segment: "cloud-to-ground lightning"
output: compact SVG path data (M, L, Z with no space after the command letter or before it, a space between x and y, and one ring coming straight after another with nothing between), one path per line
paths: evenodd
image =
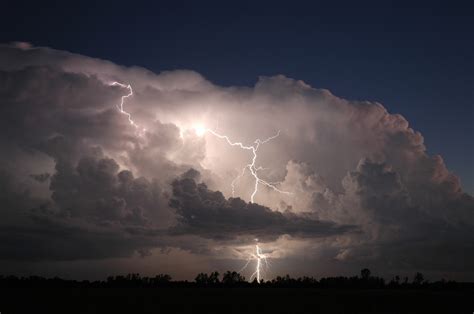
M255 279L260 283L263 274L263 266L265 265L267 269L268 267L268 263L267 258L262 252L258 244L258 242L255 246L255 253L251 253L250 256L247 261L243 268L238 272L240 272L246 269L250 262L250 261L255 260L256 262L255 270L252 274L249 280L251 282L254 278ZM263 260L264 264L262 263Z
M251 162L244 166L242 170L236 178L231 182L232 192L232 196L235 196L235 183L244 176L246 170L248 169L255 180L253 192L250 197L250 202L254 204L254 198L258 190L259 184L262 184L280 193L289 195L293 193L281 190L274 185L277 183L273 183L263 180L258 176L258 172L267 168L256 166L257 154L258 150L262 144L264 144L276 138L280 135L280 130L274 135L264 140L258 139L258 138L254 141L254 145L247 146L240 142L232 142L228 136L220 134L213 130L200 126L195 127L195 131L198 136L202 136L207 132L215 136L220 139L224 139L230 146L236 146L244 150L247 150L252 152ZM261 281L264 264L267 270L269 266L267 258L262 252L257 242L255 246L255 253L251 254L243 268L239 272L243 271L249 265L250 261L254 260L256 261L255 270L252 274L249 280L251 281L255 278L259 283Z
M219 134L214 130L200 126L195 128L195 131L198 136L202 136L206 133L209 133L218 138L223 139L231 146L235 146L252 153L251 162L244 166L239 174L231 183L232 191L232 195L235 196L235 183L244 176L247 169L254 178L255 182L253 191L250 197L250 202L254 204L254 198L258 191L259 184L265 185L277 192L284 194L292 194L291 192L280 190L275 184L262 179L258 176L258 172L267 168L255 166L258 155L257 153L260 146L276 138L280 135L280 131L264 140L257 138L252 145L245 145L241 142L234 142L226 135ZM264 264L267 269L268 265L267 257L262 252L257 242L255 245L255 253L252 253L244 266L240 271L243 271L249 264L252 259L256 261L255 271L251 275L250 280L255 279L259 282L261 281ZM142 128L132 119L132 115L128 112L124 110L124 106L125 100L133 95L133 90L130 84L127 85L116 81L109 84L112 86L119 86L128 89L129 93L121 97L120 105L117 105L118 110L123 114L127 116L129 123L136 128L138 132L145 132L146 128Z
M119 86L123 88L129 89L129 93L121 97L121 100L120 105L117 105L118 110L123 114L126 115L130 124L135 127L135 128L139 133L140 135L140 132L145 132L146 130L145 128L141 128L132 118L131 114L128 112L124 110L124 104L126 99L132 96L133 96L133 90L130 84L127 85L116 81L113 82L108 85L115 86Z
M258 190L258 185L262 184L280 193L289 195L293 193L281 190L276 187L274 183L267 182L258 176L258 172L267 168L256 166L257 154L258 150L262 144L264 144L276 138L280 135L280 130L274 135L264 140L256 139L253 144L255 145L247 146L240 142L232 142L228 136L220 134L213 130L204 128L201 126L194 129L198 136L202 136L207 132L221 139L223 139L231 146L236 146L244 150L248 150L252 152L252 158L250 163L244 166L239 175L231 182L232 192L233 197L235 193L235 183L243 177L247 168L255 180L254 189L250 197L250 202L254 204L254 198ZM263 269L263 264L268 269L269 265L268 264L267 258L262 252L257 242L255 246L255 253L251 254L246 263L240 272L247 268L251 260L255 260L256 262L255 270L252 274L249 280L256 279L258 283L261 281Z

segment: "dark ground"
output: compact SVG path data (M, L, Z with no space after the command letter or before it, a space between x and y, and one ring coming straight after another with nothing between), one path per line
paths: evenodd
M474 313L474 290L451 291L378 289L374 290L364 289L356 290L297 288L228 288L184 288L178 287L154 288L24 288L1 288L0 307L1 314L22 313L217 313L385 313Z

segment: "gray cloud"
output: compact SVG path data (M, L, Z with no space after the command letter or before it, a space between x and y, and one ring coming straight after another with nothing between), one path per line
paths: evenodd
M421 133L412 129L404 116L389 113L379 102L351 101L285 76L261 77L254 87L222 87L214 85L197 73L190 71L173 71L156 74L139 67L121 67L110 62L52 49L16 44L0 46L0 146L2 150L0 172L0 223L2 236L1 259L67 259L124 256L154 248L175 248L206 255L212 246L238 245L254 237L261 238L277 257L305 254L330 270L337 263L347 268L362 264L409 270L455 270L473 276L474 199L462 191L460 179L448 170L441 156L428 156ZM280 130L280 136L259 149L257 165L266 168L258 174L292 195L280 194L261 185L254 204L248 203L253 181L247 173L235 186L236 197L232 197L231 183L249 161L249 154L209 135L201 137L192 132L196 124L215 129L233 139L251 145L256 138L265 138ZM134 95L125 102L125 108L146 131L141 135L115 107L127 90L110 84L113 80L133 85ZM197 172L180 176L191 167Z
M55 218L48 215L34 215L26 217L22 225L16 225L2 226L0 233L4 240L0 245L0 259L5 260L25 260L30 261L53 260L65 260L98 259L114 257L127 257L139 250L146 250L161 245L156 239L144 236L131 235L116 226L103 226L99 229L95 226L67 218Z
M119 171L119 166L113 159L105 158L84 157L79 160L76 168L72 169L70 165L64 164L57 168L56 174L51 179L50 188L52 192L52 199L61 211L73 217L82 217L96 219L100 222L119 222L126 225L131 224L146 225L151 223L150 218L155 224L160 223L160 219L166 217L163 209L165 200L158 182L149 181L145 178L134 178L133 174L127 170Z
M30 177L35 180L41 183L45 182L49 179L51 175L48 173L42 173L40 174L31 174Z
M204 183L197 183L195 180L199 173L191 169L191 175L189 171L181 178L176 180L172 183L173 189L173 196L171 200L171 206L177 210L179 224L175 228L174 232L194 234L218 240L231 239L240 235L252 235L261 241L270 240L282 235L289 235L297 237L325 237L342 234L352 231L356 231L353 226L340 226L330 222L320 221L288 212L281 213L260 205L246 202L239 198L232 198L226 199L220 191L210 191Z

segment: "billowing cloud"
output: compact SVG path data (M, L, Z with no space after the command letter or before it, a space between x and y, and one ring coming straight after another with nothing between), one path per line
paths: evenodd
M178 233L188 233L216 239L223 239L236 237L240 235L252 235L260 240L273 239L281 235L289 235L297 237L325 237L357 230L351 226L339 226L332 222L319 221L310 217L295 214L290 211L282 213L258 204L246 202L239 198L232 198L226 199L221 192L209 190L205 184L196 182L198 173L190 177L188 172L181 178L176 180L172 183L173 191L173 196L171 200L171 206L177 210L179 222L174 231Z
M316 89L303 82L282 76L261 77L254 87L219 87L194 72L182 70L156 74L139 67L121 67L110 62L61 51L22 44L0 45L0 145L1 149L0 190L1 259L71 260L129 256L135 252L176 248L215 258L217 249L221 258L235 258L238 247L257 237L272 249L272 256L282 260L303 255L328 270L359 265L388 265L390 271L409 270L452 271L473 277L474 203L472 196L463 192L459 178L448 170L441 156L427 155L422 135L411 128L404 116L389 113L380 103L342 99L323 89ZM247 173L236 182L233 196L231 184L252 157L249 152L230 145L211 134L197 134L192 130L198 126L212 129L251 146L257 138L264 139L280 131L280 136L260 146L256 163L261 177L290 193L282 194L260 184L253 204L249 202L255 179ZM116 108L127 89L110 84L115 81L131 85L135 94L126 100L125 108L145 132L138 132ZM307 272L315 272L309 262Z

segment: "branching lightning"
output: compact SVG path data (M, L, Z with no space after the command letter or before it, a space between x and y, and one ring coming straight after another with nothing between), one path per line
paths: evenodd
M236 178L231 183L232 191L232 195L235 196L235 185L244 175L247 169L248 169L255 180L253 192L250 197L250 202L254 204L254 198L258 190L259 184L265 185L277 192L289 195L293 193L281 190L275 186L278 183L272 183L261 179L258 175L259 171L268 169L260 166L257 168L256 163L258 150L262 144L264 144L276 138L280 135L280 130L274 135L264 140L256 139L253 144L255 145L247 146L240 142L232 142L228 136L220 134L215 131L201 127L195 128L195 129L197 136L202 136L207 132L215 136L220 139L224 139L230 146L236 146L244 150L247 150L252 152L251 162L244 166L242 170ZM257 242L255 246L255 253L251 253L251 254L243 268L238 272L241 272L248 267L250 261L254 260L256 261L255 270L252 274L249 280L251 281L255 279L260 283L264 269L268 269L269 265L267 258L262 252Z
M247 169L248 169L255 180L254 184L254 188L250 198L251 203L254 203L254 198L258 191L259 184L265 185L277 192L290 195L292 193L278 189L275 183L268 182L262 179L258 176L258 172L268 168L260 167L256 167L257 153L260 146L276 138L280 135L280 130L274 135L264 140L256 139L253 144L255 145L247 146L240 142L232 142L228 136L220 134L213 130L207 128L199 127L194 130L198 136L202 136L207 132L215 136L220 139L224 139L230 146L236 146L244 150L251 151L252 155L251 162L244 166L240 174L231 182L232 192L232 196L235 196L235 184L244 176ZM138 135L142 135L147 130L141 127L132 119L132 115L124 109L124 104L126 99L134 95L133 90L130 84L127 85L116 81L109 83L109 85L128 89L129 93L121 97L121 102L117 107L120 112L121 113L127 116L129 123L137 130Z
M128 112L124 110L124 103L126 99L132 96L133 96L133 90L130 84L126 85L115 81L109 84L112 86L119 86L123 88L125 88L129 90L128 94L121 97L121 100L120 105L117 105L118 110L123 114L127 116L129 122L139 133L139 135L143 134L146 130L145 128L141 128L132 118L131 114Z
M243 268L238 272L241 272L246 269L252 260L255 260L256 262L255 270L252 274L249 280L251 282L254 278L255 279L260 283L262 276L264 272L263 266L265 266L267 270L269 266L268 263L267 258L262 252L258 244L258 242L255 246L255 253L251 253L251 254Z
M255 180L253 192L250 197L250 202L254 204L254 198L258 191L259 183L270 188L277 192L289 195L293 193L281 190L275 185L279 183L269 182L258 177L258 172L267 169L261 166L257 167L256 162L258 156L257 153L260 146L276 138L280 135L280 130L274 135L264 140L256 139L253 144L249 146L245 145L241 142L232 142L228 136L217 133L217 126L215 131L211 129L199 127L194 130L198 136L202 136L206 133L209 133L218 138L223 139L231 146L235 146L252 153L251 162L244 166L239 174L231 183L232 191L232 195L235 196L235 185L245 174L247 170L248 170ZM260 282L264 272L264 265L267 270L269 266L266 255L262 253L262 252L257 242L255 245L255 253L252 252L246 263L240 272L247 268L251 260L255 260L256 262L255 270L250 277L250 282L254 279ZM124 109L124 104L126 99L134 95L133 90L130 84L127 85L116 81L109 84L112 86L119 86L128 89L129 93L121 97L121 102L117 107L120 112L121 113L127 116L129 122L137 131L140 136L147 130L141 127L132 119L132 115Z
M200 129L196 129L196 134L202 135L207 132L221 139L223 139L231 146L236 146L244 150L248 150L252 152L252 158L250 163L244 166L239 175L231 182L232 192L232 196L235 196L235 185L244 175L247 169L248 169L255 180L253 191L250 198L251 203L254 203L254 198L258 190L258 185L262 184L280 193L289 195L293 193L281 190L275 186L276 183L267 182L258 176L258 171L268 169L260 166L256 167L257 152L261 145L266 143L276 138L280 135L280 130L274 135L264 140L256 139L253 146L247 146L240 142L232 142L228 136L220 134L210 129L198 128ZM270 268L266 257L262 252L257 242L255 246L255 253L251 254L243 268L238 272L241 272L248 267L250 261L254 260L256 261L255 270L252 274L249 280L251 281L255 279L260 283L263 271L263 265L266 269Z
M274 135L264 140L256 139L253 144L255 145L247 146L240 142L232 142L228 136L220 134L210 129L200 129L195 131L198 135L203 133L208 132L218 138L223 139L231 146L236 146L244 150L251 151L252 155L251 162L243 167L241 172L231 183L232 191L232 195L235 196L235 185L244 175L247 169L251 172L250 173L255 179L253 192L250 197L250 202L254 204L254 198L258 191L259 184L264 185L272 189L277 192L290 195L291 192L281 190L273 183L268 182L262 179L258 176L258 172L268 168L260 167L256 167L257 153L261 145L266 143L276 138L280 135L280 130Z

